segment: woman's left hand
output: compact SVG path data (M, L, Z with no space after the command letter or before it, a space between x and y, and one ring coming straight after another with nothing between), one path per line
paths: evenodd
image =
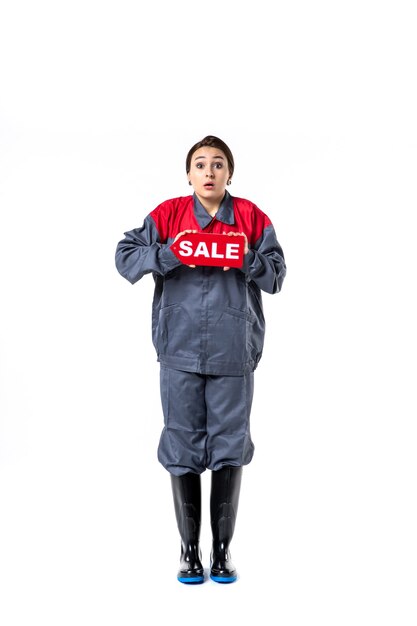
M229 236L243 236L245 240L244 253L245 256L247 254L249 250L248 245L248 240L246 234L242 232L227 232L229 233L224 233L222 234L226 234ZM223 271L227 271L231 269L230 267L225 267L224 266Z

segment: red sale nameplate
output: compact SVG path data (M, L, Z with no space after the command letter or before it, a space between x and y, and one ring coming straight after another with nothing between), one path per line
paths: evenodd
M176 240L170 247L178 259L186 265L193 265L237 267L238 268L242 267L244 254L245 240L244 236L240 235L232 236L220 234L206 233L199 232L197 233L186 233Z

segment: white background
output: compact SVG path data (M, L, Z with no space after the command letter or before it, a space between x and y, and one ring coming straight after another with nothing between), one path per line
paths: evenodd
M0 621L3 626L180 624L261 623L289 625L416 625L416 381L415 232L417 143L416 28L411 2L330 1L246 2L96 2L89 0L65 2L5 0L0 13L1 390L0 407ZM240 506L232 552L241 577L233 586L206 583L192 588L176 582L179 544L168 475L155 458L162 423L157 365L150 335L151 276L132 287L114 268L114 250L124 231L140 226L146 214L167 197L190 194L183 165L188 148L208 133L220 136L231 146L237 165L230 193L251 199L271 217L286 255L288 274L280 295L264 297L267 325L266 351L257 372L251 432L256 446L254 461L244 470ZM203 555L206 568L209 556L209 472L203 475Z

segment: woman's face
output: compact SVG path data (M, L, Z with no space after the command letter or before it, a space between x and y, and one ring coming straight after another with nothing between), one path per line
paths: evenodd
M229 171L227 159L224 153L219 149L212 147L202 147L195 151L191 158L191 165L188 177L198 197L213 202L220 202L224 195L226 185L229 178Z

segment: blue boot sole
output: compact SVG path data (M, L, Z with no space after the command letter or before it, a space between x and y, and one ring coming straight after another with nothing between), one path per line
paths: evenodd
M182 583L187 584L200 584L204 582L204 577L202 576L198 576L196 577L177 577L177 580Z
M237 576L225 577L215 576L211 574L210 575L211 580L212 580L218 583L231 583L236 581L237 580Z

